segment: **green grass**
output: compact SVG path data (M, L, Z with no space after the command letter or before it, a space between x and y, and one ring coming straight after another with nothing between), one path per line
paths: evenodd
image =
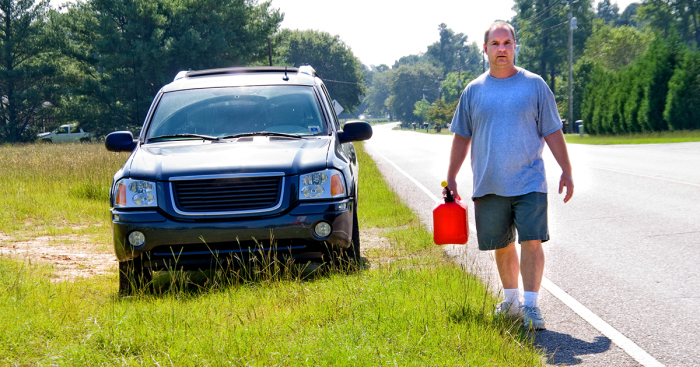
M415 130L411 128L404 127L400 125L395 127L391 130L396 130L407 131L416 132L426 134L432 134L449 135L453 135L455 134L448 130L450 129L444 128L442 129L440 133L436 132L435 129L431 128L429 132L426 132L425 128L421 129L417 128Z
M352 271L333 269L303 271L287 264L258 267L255 279L235 273L159 273L154 281L155 291L143 291L127 298L117 294L117 274L63 282L51 282L51 266L0 257L0 365L145 365L368 365L463 365L524 366L539 365L542 359L531 343L511 321L492 317L490 311L497 300L478 279L446 258L416 217L387 186L373 162L358 143L360 166L360 223L389 238L389 247L368 249L363 253L371 267ZM76 213L67 213L56 204L33 212L27 206L19 219L31 218L43 228L33 232L22 225L3 224L9 236L44 234L53 217L62 222L57 228L70 228L85 221L108 221L101 216L107 205L100 194L102 189L81 191L40 189L39 185L61 189L67 180L79 187L110 180L86 174L113 168L93 168L94 162L109 166L127 158L95 149L92 159L75 159L75 173L55 173L57 164L35 174L42 176L32 183L32 173L17 172L2 181L12 187L23 186L23 190L43 190L43 196L33 192L36 201L55 203L67 199ZM0 157L38 155L24 160L41 162L57 155L69 158L66 152L76 147L45 147L23 146L0 148ZM26 203L0 195L9 212ZM40 163L13 166L18 170L36 170Z
M700 141L700 130L695 130L691 131L656 132L650 133L640 133L620 135L590 135L586 134L581 136L577 134L566 134L565 136L567 143L578 144L601 145L632 144L655 144L668 143L695 142Z
M105 244L111 242L109 207L109 190L114 173L121 167L128 156L128 153L111 153L106 151L103 144L32 144L11 146L5 145L0 148L0 212L0 233L12 234L18 240L40 236L50 236L74 234L92 237L95 241Z

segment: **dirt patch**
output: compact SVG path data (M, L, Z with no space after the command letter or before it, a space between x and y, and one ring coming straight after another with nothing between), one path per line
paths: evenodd
M402 257L397 254L391 242L387 237L383 236L385 229L371 227L373 228L360 228L361 248L361 256L367 260L370 268L376 268L382 265L385 265Z
M390 247L391 245L388 239L382 236L382 230L373 226L372 228L360 228L361 247L361 251L367 249L385 249Z
M55 270L52 276L52 281L74 280L81 277L88 277L110 273L118 266L114 254L101 252L97 250L100 246L91 242L88 238L75 235L50 237L44 236L25 241L14 242L13 238L4 234L0 233L0 255L24 260L30 263L37 262L54 266Z
M58 282L63 281L71 281L76 279L111 273L117 268L117 261L113 253L107 253L97 250L102 246L91 242L89 238L75 235L63 236L45 236L37 237L27 241L16 241L13 237L0 233L0 257L10 257L23 260L31 263L36 262L53 266L55 270L52 275L52 281ZM362 255L366 257L370 253L385 250L391 248L391 243L387 238L382 236L382 230L378 228L362 228L360 232ZM387 259L380 259L380 262L386 262ZM376 257L370 254L369 257Z

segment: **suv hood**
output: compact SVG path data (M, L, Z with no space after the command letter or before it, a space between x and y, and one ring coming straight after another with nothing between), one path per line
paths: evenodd
M128 176L133 178L154 179L161 181L166 181L173 177L271 172L279 172L290 175L325 169L329 147L331 142L331 138L297 139L281 139L262 137L257 137L246 141L213 142L205 141L184 141L155 143L139 146L131 157Z

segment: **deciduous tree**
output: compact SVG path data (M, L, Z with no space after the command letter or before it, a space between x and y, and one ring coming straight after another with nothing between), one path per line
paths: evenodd
M337 100L346 111L351 112L361 103L361 98L366 92L361 64L352 51L338 36L334 36L326 32L315 31L311 30L299 31L285 30L279 34L281 47L280 52L287 64L295 66L311 65L324 81L331 97Z
M389 112L386 102L390 96L389 81L391 77L392 70L386 70L386 71L374 73L372 79L372 85L367 89L367 93L363 100L367 102L367 107L366 111L370 114L376 116L386 116Z
M460 97L463 91L470 82L478 76L478 75L469 71L465 71L460 73L456 72L449 73L441 84L442 92L442 99L448 104L458 100Z
M600 21L594 22L594 30L592 34L586 42L586 47L583 55L590 60L594 60L598 62L605 68L609 70L619 70L635 61L639 57L643 55L653 38L653 34L648 31L629 26L616 27L606 24Z
M393 71L390 75L391 77L388 83L389 89L391 94L386 102L387 106L392 112L395 118L400 119L402 123L406 126L411 122L417 121L417 117L413 114L415 102L423 99L424 94L428 98L433 99L437 99L439 78L442 72L437 68L425 63L419 63L412 66L403 65Z
M422 122L424 121L428 118L428 114L431 108L431 104L426 99L422 99L419 101L415 102L414 106L415 108L413 114L419 118L418 122Z

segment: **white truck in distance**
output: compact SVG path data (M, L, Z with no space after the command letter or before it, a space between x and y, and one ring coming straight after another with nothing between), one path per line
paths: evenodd
M88 132L84 132L82 128L77 128L77 124L67 124L59 126L56 130L51 132L38 134L38 139L45 142L59 143L70 142L87 141L91 141L92 137L92 134Z

